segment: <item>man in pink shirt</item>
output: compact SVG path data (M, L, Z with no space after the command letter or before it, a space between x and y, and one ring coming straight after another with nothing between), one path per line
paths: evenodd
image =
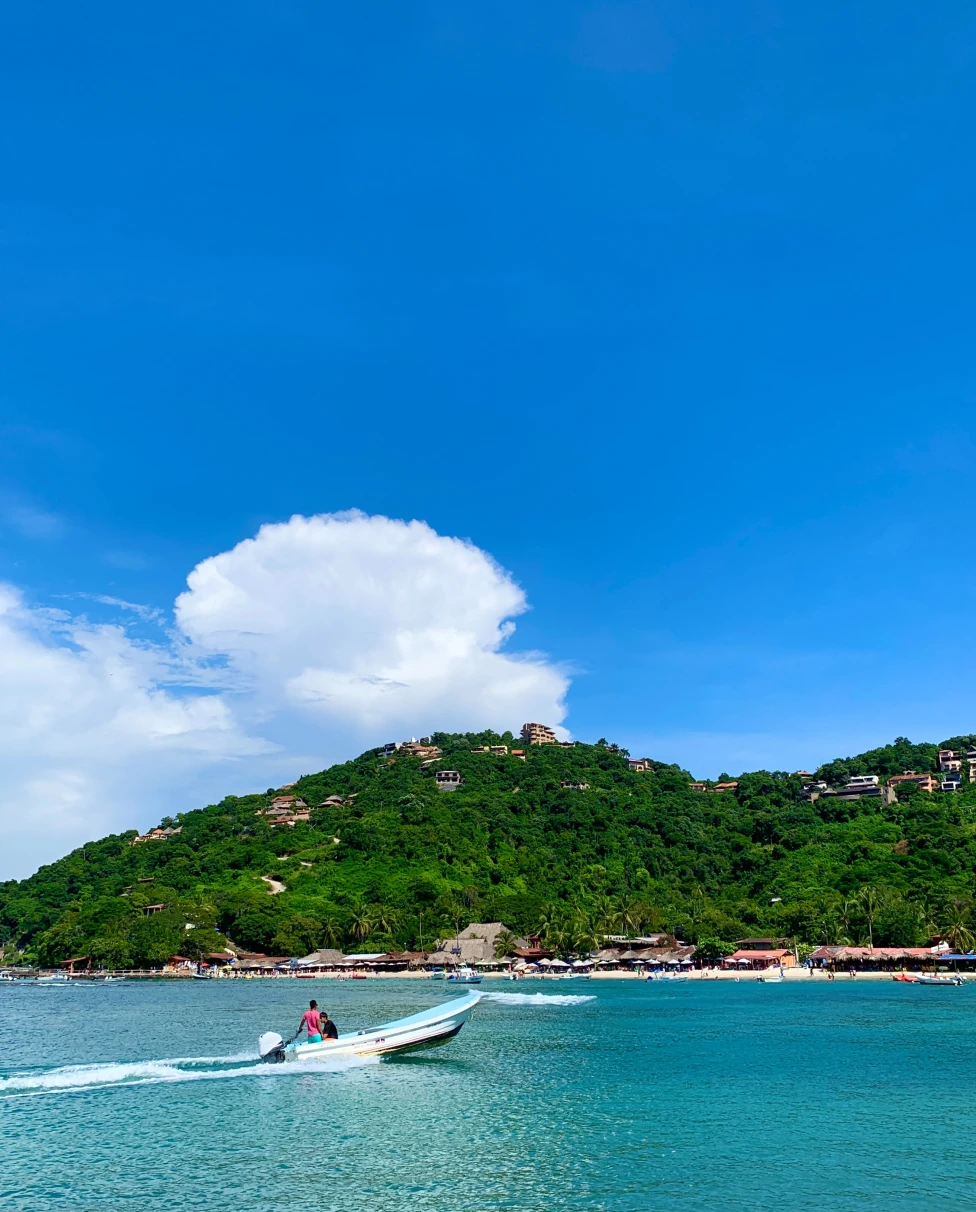
M322 1041L320 1014L316 1002L313 998L310 1002L310 1009L303 1014L298 1030L299 1035L304 1027L307 1031L307 1043L318 1043Z

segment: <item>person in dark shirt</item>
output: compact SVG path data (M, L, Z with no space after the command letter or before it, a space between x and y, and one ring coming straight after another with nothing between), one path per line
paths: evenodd
M336 1026L325 1012L321 1012L320 1016L321 1030L321 1034L323 1041L329 1039L338 1039L338 1032Z

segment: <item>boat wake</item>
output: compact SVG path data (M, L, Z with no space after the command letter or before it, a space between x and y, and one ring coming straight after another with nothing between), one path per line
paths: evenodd
M486 992L483 996L483 1000L500 1002L504 1004L515 1005L556 1006L562 1005L566 1006L581 1004L595 999L595 995L550 995L539 993L530 994L526 993L516 993Z
M225 1057L197 1057L66 1066L49 1070L19 1073L0 1078L0 1101L43 1095L100 1090L140 1085L252 1077L269 1078L335 1073L378 1062L379 1057L342 1057L319 1062L309 1061L294 1065L267 1066L251 1052Z

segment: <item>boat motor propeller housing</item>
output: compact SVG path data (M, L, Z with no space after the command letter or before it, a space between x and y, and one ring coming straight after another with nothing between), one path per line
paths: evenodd
M268 1031L259 1037L258 1048L261 1060L266 1063L281 1063L285 1062L284 1041L278 1033Z

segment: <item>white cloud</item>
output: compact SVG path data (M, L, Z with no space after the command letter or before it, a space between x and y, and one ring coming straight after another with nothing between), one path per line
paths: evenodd
M15 589L0 586L0 754L6 773L0 804L0 878L22 875L83 841L110 831L155 824L163 814L202 804L227 791L243 791L279 782L393 738L439 729L515 728L527 718L557 724L565 717L566 676L538 654L515 656L502 650L527 602L521 588L485 553L469 543L439 535L425 524L351 513L305 518L263 527L255 537L196 566L175 606L175 630L157 645L132 641L121 625L97 626L69 614L29 608Z

